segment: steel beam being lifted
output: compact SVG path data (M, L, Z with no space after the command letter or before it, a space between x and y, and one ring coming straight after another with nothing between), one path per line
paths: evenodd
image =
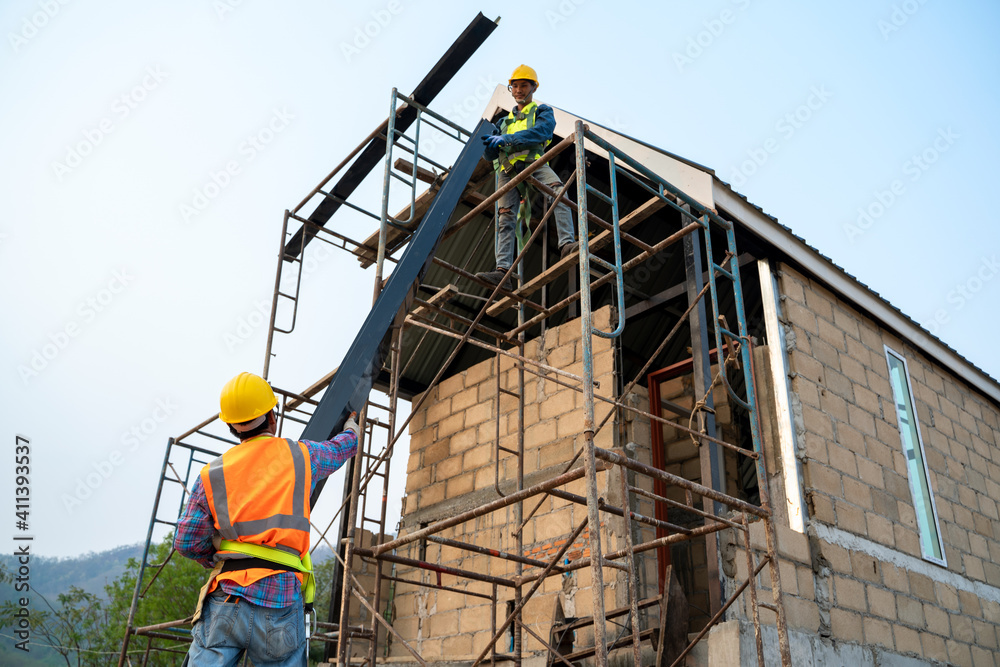
M301 435L302 439L325 440L339 431L350 411L361 411L384 361L386 344L391 327L400 321L415 294L415 287L432 261L442 234L483 152L482 138L492 133L489 121L481 121L461 153L441 189L365 320L337 372ZM317 485L314 503L321 487Z
M490 35L497 25L497 21L489 20L480 12L413 91L411 98L422 105L427 106ZM341 206L342 201L347 199L376 166L384 160L387 146L384 131L375 135L337 182L328 192L332 195L324 198L308 218L310 222L323 226ZM299 230L285 245L285 260L290 261L299 256L312 237ZM417 108L404 107L396 114L395 129L399 132L405 132L417 117Z

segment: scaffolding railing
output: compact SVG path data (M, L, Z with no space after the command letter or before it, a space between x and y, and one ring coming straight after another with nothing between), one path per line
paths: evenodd
M715 575L710 621L672 661L676 666L746 592L760 666L765 664L760 607L774 612L781 665L791 664L753 372L752 340L747 329L734 225L578 122L571 133L448 227L443 238L453 236L522 182L547 197L549 205L498 285L487 284L468 270L436 257L433 264L460 281L488 289L474 317L449 310L449 299L459 293L451 283L429 299L417 299L394 332L385 369L388 376L387 404L376 406L387 414L387 423L361 418L366 425L342 510L342 544L330 544L342 568L336 622L325 623L320 638L336 648L337 665L354 660L375 667L392 640L419 664L428 664L413 641L393 627L392 599L382 599L383 583L451 591L491 602L490 640L476 647L473 665L525 659L525 632L545 650L551 664L567 664L591 655L598 666L607 667L609 653L630 646L634 663L642 664L641 642L664 635L644 627L640 613L658 600L639 598L637 562L641 555L703 537L717 568L716 534L727 529L742 537L747 575L725 599ZM492 353L496 372L494 464L494 500L390 538L385 529L390 463L394 447L467 344ZM679 242L684 246L688 307L636 375L609 397L595 393L593 338L615 338L625 330L626 275ZM422 121L462 142L472 134L393 89L389 119L373 132L387 137L380 215L375 215L346 200L339 202L379 220L374 287L376 299L384 283L385 263L403 246L417 219L417 175L423 161L446 175L447 169L419 153ZM525 388L527 375L583 395L582 444L558 475L527 485L525 467ZM566 655L525 623L522 611L548 578L589 568L593 599L593 645ZM594 443L611 419L627 413L657 428L665 424L698 442L703 473L698 483ZM284 215L264 369L269 372L275 333L291 333L297 312L302 270L283 280L283 271L295 263L286 252L289 237L320 237L357 256L371 253L372 245L310 222L298 212L313 197L330 197L323 189L337 169L298 206ZM666 418L655 405L643 410L624 399L683 329L689 323L697 403L686 424ZM570 307L579 307L583 373L573 373L525 354L527 333ZM456 342L404 419L398 413L400 380L404 372L403 334L409 329L420 331L417 347L433 335ZM548 496L586 508L586 519L568 529L568 539L547 559L525 555L523 528ZM428 542L510 563L513 573L503 577L402 555L405 546ZM510 509L512 546L504 550L442 536L441 532L495 512ZM752 447L747 448L718 437L713 422L712 391L719 383L750 422ZM725 451L754 461L761 502L756 505L729 494L718 476L718 459ZM579 252L547 265L546 224L561 203L576 212ZM628 231L661 208L671 209L682 224L665 237L648 243ZM573 174L557 189L548 188L532 175L573 146ZM636 495L699 517L701 525L690 527L669 522L664 512L650 517L633 510ZM617 324L605 332L594 321L593 293L610 284ZM500 446L501 395L517 398L516 447ZM603 594L606 569L623 574L627 590L627 607L607 611ZM301 395L283 392L282 415L293 422L325 384ZM576 265L578 286L550 306L545 288ZM164 637L166 625L132 628L141 590L137 584L122 654L123 661L130 636ZM388 215L390 187L395 180L409 188L409 217ZM602 522L611 517L624 522L625 547L612 550L602 541ZM620 479L621 507L609 503L602 494L597 473L614 470ZM627 179L649 198L623 215L619 179ZM588 180L588 157L597 155L609 163L607 192ZM400 103L419 110L413 138L394 129ZM507 332L484 324L484 319L516 306L518 323ZM543 246L541 275L526 281L524 259L537 244ZM513 489L501 490L499 467L503 455L514 457ZM169 443L163 469L177 446L212 455L182 441L193 433L204 435L207 422ZM518 378L513 389L500 384L500 359L509 359ZM413 155L409 178L401 174L392 154L401 148ZM585 531L589 554L567 560L567 550ZM355 572L358 563L375 567L374 585L364 587ZM608 641L608 619L622 617L628 632ZM752 548L751 524L764 524L765 548ZM433 580L400 577L396 566L434 573ZM441 577L480 582L491 592L470 591ZM293 303L290 325L277 321L280 299ZM610 222L590 211L591 197L610 207ZM655 538L634 541L634 524L658 530ZM709 340L718 352L718 376L710 377ZM731 331L719 303L725 298L738 326ZM513 601L497 623L502 591L510 591ZM366 546L356 537L365 526L373 526L374 541ZM765 567L771 602L757 597ZM367 515L370 497L382 498L378 518ZM507 278L517 270L521 278L517 289L503 289ZM583 479L587 494L573 494L564 487ZM147 542L147 554L160 503L159 487ZM385 445L377 451L375 427L385 430ZM509 628L514 636L508 648L497 646ZM742 374L742 393L729 379L730 373ZM665 488L679 489L685 501L667 497ZM606 260L596 253L610 244L614 256ZM702 280L701 257L708 261L708 282ZM713 235L724 237L724 249L713 248ZM595 411L599 403L608 407L599 422ZM367 643L361 653L352 650L356 642ZM626 243L634 254L623 261ZM194 459L181 483L186 487ZM636 479L650 480L651 492ZM364 624L351 625L363 612ZM543 289L540 304L532 295ZM670 594L661 584L660 598ZM294 291L281 286L294 281Z
M398 439L466 343L512 359L517 370L519 391L505 390L497 384L497 394L507 393L519 398L517 450L501 447L497 431L494 455L498 464L501 452L515 455L517 471L513 493L501 493L497 471L494 483L499 499L369 548L354 549L354 554L376 563L383 561L491 584L491 606L495 619L498 587L513 589L513 606L474 661L522 660L522 630L528 630L556 660L568 664L568 659L523 623L519 615L546 577L590 567L593 590L602 591L605 567L627 572L631 635L608 644L604 632L607 620L601 594L595 594L593 617L595 644L591 652L598 665L607 665L608 650L629 642L637 665L641 658L635 555L730 528L743 534L749 576L727 600L719 600L710 623L675 660L676 665L748 588L759 659L763 665L763 647L758 608L763 606L775 612L782 664L791 664L774 543L752 376L751 346L740 293L739 268L732 224L696 202L579 123L573 135L560 142L451 226L447 235L455 233L504 194L525 180L551 198L550 205L499 285L517 270L524 285L523 258L542 232L557 203L567 202L577 212L580 239L589 239L591 223L605 231L614 244L614 263L596 258L607 273L592 281L590 243L581 243L577 259L581 289L551 306L534 303L520 293L494 286L474 319L460 318L435 305L434 312L448 316L449 323L434 323L427 313L407 317L406 325L458 341L391 440ZM703 240L710 263L709 282L700 287L687 312L709 300L715 317L716 348L733 351L724 362L728 370L739 354L747 395L741 397L721 372L721 378L735 403L749 412L753 447L749 450L708 435L708 428L694 429L612 399L595 395L590 336L618 336L625 325L622 316L613 332L603 332L592 324L591 291L606 283L615 282L618 313L624 313L623 274L674 244L697 234ZM615 410L629 410L638 416L688 432L698 441L755 459L762 498L759 506L594 445L595 426L594 407L600 400L612 406L600 425L604 426ZM526 373L584 393L584 445L563 474L525 489L524 482L524 381ZM587 506L587 520L577 526L558 552L547 561L524 557L520 530L512 531L516 541L511 553L439 536L440 532L506 507L515 510L513 524L524 526L523 502L544 493ZM622 480L623 508L611 507L600 498L596 472L616 466L684 490L689 501L682 507L704 518L704 526L692 530L630 511L630 494L641 493L667 505L678 503ZM584 370L581 377L524 356L525 332L575 302L580 301ZM620 173L675 210L686 224L677 232L651 246L621 230L615 180ZM423 540L512 562L514 577L497 577L397 555L399 549ZM602 512L626 519L626 548L609 553L602 549L600 529L589 530L590 556L561 566L567 547L590 526L600 526ZM572 145L576 147L576 173L556 193L532 178L531 173ZM508 332L490 331L497 343L493 344L472 336L499 296L518 306L518 326ZM601 193L586 182L586 141L606 150L611 170L611 194ZM738 332L729 331L720 317L718 276L728 278L737 314ZM637 545L631 542L633 520L674 532ZM764 521L768 548L756 557L750 545L750 522ZM612 208L612 221L607 222L588 212L587 197L596 193ZM726 237L725 260L713 260L711 232L721 229ZM767 566L772 603L758 601L756 579ZM587 482L587 497L575 496L559 488L583 477ZM510 625L515 629L510 654L499 652L496 644ZM639 251L629 262L621 262L621 239L631 242ZM437 265L475 283L475 277L439 259ZM575 179L578 196L575 205L565 195ZM410 644L404 645L418 663L427 664ZM441 588L441 584L410 580L406 584ZM346 664L347 646L339 647L338 664ZM561 267L543 267L543 272L565 270L574 262L566 262ZM582 453L584 468L570 469ZM704 498L706 510L697 509L695 497ZM361 603L365 595L356 587L352 592ZM694 333L707 338L708 326ZM529 307L537 312L531 319L525 316ZM659 350L677 333L676 326ZM398 382L398 365L390 369ZM648 369L651 359L630 386ZM452 326L457 320L466 328Z

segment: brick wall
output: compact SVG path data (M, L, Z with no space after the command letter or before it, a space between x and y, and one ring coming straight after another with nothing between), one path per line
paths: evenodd
M517 450L518 399L497 391L497 361L494 357L440 382L410 423L410 449L402 534L498 498L496 483L504 494L515 490L516 457L500 449L498 466L496 443L499 414L499 446ZM460 589L460 593L397 583L395 628L426 658L475 655L489 644L491 620L490 600L462 593L491 594L491 584L442 575L440 584ZM524 470L526 487L562 473L583 441L583 397L579 392L525 373ZM593 610L589 567L568 574L549 578L524 609L524 622L547 641L557 602L567 617L588 615ZM548 496L538 496L524 503L525 514L542 499L541 508L525 523L523 555L543 560L552 556L586 517L586 507ZM577 375L583 375L580 320L573 320L526 344L525 356ZM515 551L515 509L511 507L476 518L439 534L444 537L500 550ZM512 562L428 542L402 548L400 555L499 577L512 577L516 569ZM614 385L613 351L608 340L593 337L593 364L598 396L612 396ZM626 603L624 579L606 569L605 603L609 609ZM517 393L519 384L514 360L503 356L499 362L500 387ZM609 540L611 549L625 547L621 524L604 518L601 540ZM602 495L620 504L620 479L605 472L597 476ZM628 438L642 437L642 447L631 449L648 462L648 424L627 426ZM437 584L436 573L400 566L397 576ZM570 546L567 556L572 560L590 555L587 531ZM607 448L615 446L613 419L596 435L596 445ZM497 623L505 619L506 601L513 599L513 591L500 586ZM609 308L595 312L595 323L606 329L609 324ZM585 497L585 481L581 479L562 488ZM525 633L525 651L542 652L537 641ZM599 423L611 406L597 401L596 418ZM392 655L408 655L402 646L394 645ZM655 589L655 573L642 579ZM506 638L498 645L507 650ZM581 643L589 633L580 632Z
M794 416L810 522L808 538L779 525L782 582L791 628L925 659L963 665L996 665L1000 636L1000 517L996 503L1000 495L1000 409L908 344L794 269L782 265L779 282L786 327ZM922 559L916 520L883 346L887 345L907 359L931 485L935 495L947 568ZM755 544L763 545L763 532L755 526ZM740 554L735 564L741 576L745 570Z

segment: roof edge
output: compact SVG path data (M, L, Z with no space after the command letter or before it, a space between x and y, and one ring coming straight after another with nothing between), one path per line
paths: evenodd
M777 224L715 176L713 180L713 198L719 207L724 209L761 238L784 251L804 268L834 291L883 323L995 402L1000 405L1000 383L928 332L910 318L810 247L788 230Z

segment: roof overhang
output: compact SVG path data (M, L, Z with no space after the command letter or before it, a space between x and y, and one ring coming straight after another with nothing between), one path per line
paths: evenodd
M782 251L806 271L833 291L889 328L1000 405L1000 385L992 378L917 324L911 319L814 249L717 178L713 178L713 199L720 207L759 237Z
M786 255L805 271L843 298L899 335L995 402L1000 405L1000 384L845 271L716 177L710 169L553 106L556 122L556 134L562 137L571 136L578 120L586 122L593 133L621 150L706 207L717 210L722 209L758 237ZM510 111L513 101L505 85L499 84L484 111L483 117L490 120L501 111ZM587 141L587 149L599 153L603 150Z

